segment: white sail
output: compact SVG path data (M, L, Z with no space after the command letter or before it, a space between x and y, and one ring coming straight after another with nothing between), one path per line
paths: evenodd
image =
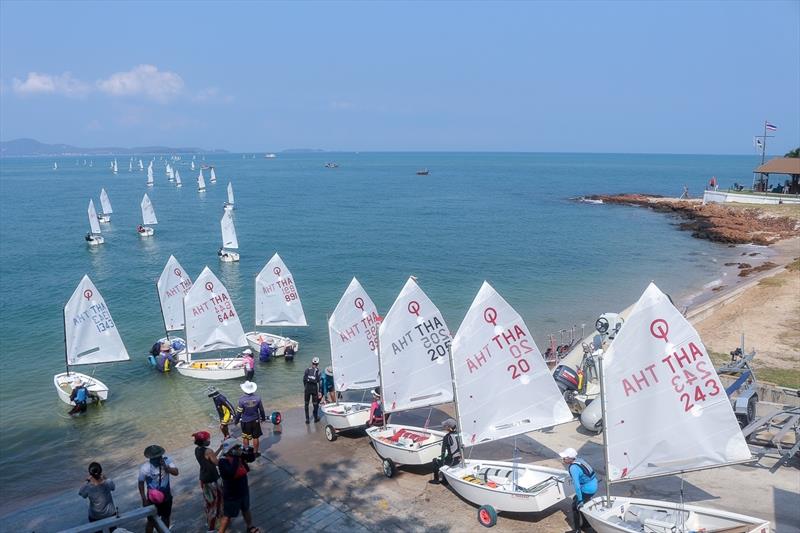
M53 165L53 169L56 170L58 169L58 165L57 162L54 162Z
M112 214L113 210L111 205L110 200L104 188L101 189L100 198L101 206L104 214Z
M224 210L221 222L221 228L223 244L223 248L228 249L238 249L238 242L234 224L232 215L230 211Z
M198 190L202 191L206 189L206 186L204 178L202 169L201 169L197 179L198 186Z
M234 205L234 196L233 191L232 184L233 183L229 182L227 189L228 204L233 205Z
M191 170L195 170L195 166L194 159L191 163Z
M185 295L192 286L192 281L175 257L171 255L168 260L157 282L159 297L166 331L180 330L184 328L184 318L183 299Z
M101 234L100 227L96 211L94 205L93 200L90 199L88 210L88 216L90 224L91 232L93 234Z
M453 401L452 376L448 357L451 340L451 335L441 313L413 279L409 278L380 326L380 366L382 378L382 395L386 412L432 406Z
M138 162L139 169L140 171L144 170L144 167L142 159L140 158Z
M90 279L85 274L64 308L64 316L66 347L66 359L69 366L129 360L129 356L107 306L103 298Z
M615 480L661 475L750 459L750 453L723 387L698 333L658 288L651 283L637 302L622 328L603 357L606 426L609 460L609 480Z
M452 353L456 385L460 428L462 432L464 445L468 446L512 436L570 421L573 417L546 365L542 356L522 318L488 283L484 282L453 340Z
M378 325L380 318L374 304L355 277L354 277L328 321L335 387L337 391L369 388L379 385L377 352L378 350Z
M210 181L213 182L211 183L216 182L216 176L214 167L211 167L210 170Z
M153 170L153 165L152 161L151 161L148 166L147 171L147 185L151 187L154 183Z
M141 202L141 209L142 215L143 225L147 226L150 225L154 225L158 223L154 210L153 206L147 194L145 193Z
M180 175L179 170L176 169L175 174L175 180L177 185L182 185L182 183Z
M197 353L215 350L241 347L247 345L245 335L237 313L227 290L209 268L205 267L200 275L186 294L184 298L184 309L187 347L190 353Z
M113 162L113 167L112 165L113 171L113 173L116 174L118 173L118 163L116 157Z
M292 275L278 254L276 253L258 274L255 281L255 324L259 326L307 326L307 323L301 301Z

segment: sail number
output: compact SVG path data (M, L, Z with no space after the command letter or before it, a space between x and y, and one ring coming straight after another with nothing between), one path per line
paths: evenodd
M223 304L219 304L214 306L215 311L217 314L217 318L220 323L222 323L237 316L229 300Z
M522 356L533 351L527 339L519 339L519 344L509 344L509 351L516 362L507 366L507 370L512 374L512 379L518 379L524 374L530 371L530 363L524 358Z
M450 347L451 341L450 336L444 328L440 328L438 331L434 331L425 336L421 337L424 348L426 349L431 361L435 361L439 358L446 356Z
M680 394L680 400L683 404L685 412L690 411L694 406L693 402L702 402L706 400L707 396L713 397L721 392L716 380L712 377L712 373L705 368L706 361L701 360L696 363L696 374L687 369L683 368L671 378L671 383L675 392Z

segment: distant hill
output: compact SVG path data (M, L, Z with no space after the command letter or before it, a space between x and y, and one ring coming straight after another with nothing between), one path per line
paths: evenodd
M176 147L152 146L128 148L118 147L84 148L63 144L45 144L33 139L17 139L9 141L0 141L0 157L43 156L103 155L161 154L186 153L227 153L227 151L218 149L210 150L192 147Z
M286 149L281 152L283 153L292 154L292 153L296 154L315 153L321 153L326 151L322 149L302 148L292 148L290 149Z

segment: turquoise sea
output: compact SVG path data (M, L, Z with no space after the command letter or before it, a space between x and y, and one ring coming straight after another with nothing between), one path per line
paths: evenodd
M724 188L735 181L748 183L757 158L744 156L623 155L488 153L328 153L320 154L280 154L274 159L239 154L205 155L205 163L216 166L218 182L199 195L187 155L177 164L185 184L180 190L166 180L163 161L156 157L156 186L148 190L144 172L128 172L128 157L119 157L120 174L110 173L110 157L93 157L94 167L83 166L84 157L0 159L0 287L2 316L0 394L2 413L2 515L24 500L78 485L90 460L100 460L108 471L133 467L141 461L141 449L155 441L167 447L189 445L191 432L214 426L213 406L203 392L208 383L177 375L159 375L147 365L145 354L163 330L155 283L169 255L173 253L194 279L207 264L229 288L246 331L253 328L254 276L277 250L293 273L311 326L282 330L302 343L295 363L278 360L257 367L256 380L269 409L301 404L301 374L312 355L330 361L325 319L354 275L384 313L410 274L415 276L455 331L485 278L523 315L543 350L546 334L574 324L591 326L599 312L620 310L634 301L651 279L678 299L719 277L722 264L739 251L695 239L675 229L675 220L643 209L577 203L568 198L593 193L643 192L677 196L685 183L697 195L713 174ZM131 356L130 362L75 369L95 374L111 388L110 401L73 420L53 389L52 376L64 370L62 307L84 274L88 274L104 297ZM215 254L221 243L220 220L228 180L236 193L235 219L242 262L222 265ZM103 225L106 244L92 249L85 242L89 198L99 207L100 187L106 187L114 209L111 224ZM154 238L141 239L134 229L141 219L139 203L147 191L159 220ZM234 399L239 395L237 382L221 382L221 389ZM431 169L428 176L414 175L422 166ZM323 168L326 161L336 161L340 168Z

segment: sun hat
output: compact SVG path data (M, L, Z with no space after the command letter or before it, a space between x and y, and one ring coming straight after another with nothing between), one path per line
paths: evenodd
M371 390L371 394L374 396L379 397L381 397L381 388L379 387L374 388L376 389Z
M153 444L144 449L144 456L149 459L157 458L163 456L165 452L164 448L158 445Z
M562 459L565 458L573 458L573 459L577 457L577 453L575 449L573 448L566 448L566 449L559 453L559 455Z
M205 431L199 431L191 435L194 437L196 443L209 442L211 437L209 432Z
M241 389L247 394L251 394L257 391L257 384L254 382L248 381L246 381L240 385Z
M442 422L442 426L446 429L450 430L454 430L457 428L457 424L455 420L451 418L448 418Z
M333 371L332 366L329 366L325 368L325 374L329 376L333 376Z
M313 357L311 363L314 364L319 364L319 360L320 361L318 357Z
M252 350L248 348L243 351L243 354L252 355L253 353L253 351Z
M237 446L241 446L239 439L233 437L229 437L223 441L222 446L222 453L225 454L229 453L231 450Z

